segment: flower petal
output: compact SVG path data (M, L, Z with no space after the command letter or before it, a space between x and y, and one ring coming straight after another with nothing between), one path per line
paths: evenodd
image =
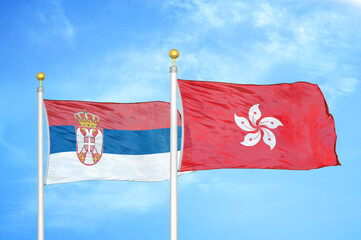
M266 144L270 146L271 150L275 147L276 143L276 139L274 134L268 129L261 127L262 130L264 134L263 136L263 140Z
M243 130L246 131L254 131L257 129L252 127L247 119L243 117L238 117L235 113L234 115L235 121L238 126Z
M243 142L241 142L242 145L247 146L253 146L257 144L260 141L261 137L261 133L259 129L257 133L250 133L246 135Z
M256 126L258 125L256 124L257 120L261 117L261 113L259 109L259 104L256 104L252 106L249 111L249 118L253 125Z
M266 126L271 129L274 129L278 127L279 126L283 126L283 125L278 119L271 117L266 117L262 119L261 120L259 124L261 127L261 125Z

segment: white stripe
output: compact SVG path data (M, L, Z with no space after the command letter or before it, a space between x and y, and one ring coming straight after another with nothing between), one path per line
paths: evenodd
M116 180L139 181L163 181L169 179L170 171L170 153L164 153L144 155L131 155L103 154L100 160L97 164L91 166L87 166L80 162L75 152L63 152L63 153L50 154L48 161L48 174L46 180L46 185L89 180ZM181 153L178 150L178 155Z

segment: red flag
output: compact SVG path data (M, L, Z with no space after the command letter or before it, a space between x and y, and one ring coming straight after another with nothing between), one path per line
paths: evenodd
M289 84L261 85L247 85L213 82L178 80L182 100L184 117L184 144L183 157L180 171L200 170L226 168L252 168L306 170L329 166L340 165L335 149L336 135L333 117L329 113L327 104L318 85L304 82Z

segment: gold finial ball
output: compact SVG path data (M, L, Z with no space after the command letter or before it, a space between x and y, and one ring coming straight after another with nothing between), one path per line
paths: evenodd
M169 54L170 58L174 59L178 58L179 54L178 50L174 49L173 49L171 50L170 50Z
M39 72L36 76L39 81L41 81L45 79L45 74L41 72Z

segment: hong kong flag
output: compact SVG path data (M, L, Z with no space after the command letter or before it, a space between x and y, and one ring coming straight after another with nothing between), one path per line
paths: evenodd
M336 139L334 120L328 109L327 104L318 85L304 82L289 84L261 85L247 85L213 82L178 80L182 100L184 121L184 145L183 156L180 171L185 171L228 168L251 168L305 170L331 166L340 165L335 149Z

